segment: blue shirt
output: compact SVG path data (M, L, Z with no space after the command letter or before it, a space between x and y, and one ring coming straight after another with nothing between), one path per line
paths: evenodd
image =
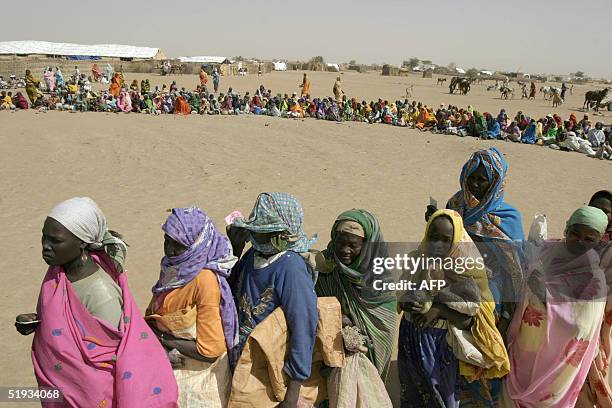
M290 336L288 353L284 369L291 379L302 381L308 379L311 374L312 357L318 320L317 299L314 289L314 283L305 263L301 256L289 250L270 264L260 269L254 269L254 252L251 248L238 263L232 272L238 274L238 286L235 294L238 311L240 346L241 351L252 330L278 307L281 307L285 315Z

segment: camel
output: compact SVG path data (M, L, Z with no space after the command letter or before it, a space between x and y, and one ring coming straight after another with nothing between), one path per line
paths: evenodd
M441 85L445 83L447 80L447 78L438 78L437 81L437 85Z
M471 85L474 81L474 79L463 78L459 77L453 77L450 83L449 90L452 95L456 89L459 89L459 93L463 95L467 94L470 91Z
M609 88L607 86L605 89L596 91L590 91L586 92L585 96L585 100L583 105L583 109L590 109L590 107L594 105L594 109L597 113L599 111L599 107L603 99L607 96L609 92Z
M460 94L465 95L470 91L471 87L471 85L474 81L474 79L469 79L463 78L458 81L458 86L460 93Z

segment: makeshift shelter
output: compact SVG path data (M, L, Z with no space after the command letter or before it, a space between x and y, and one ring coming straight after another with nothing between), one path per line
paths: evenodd
M26 56L40 56L44 57L51 56L55 57L59 56L74 60L100 59L107 58L119 58L125 60L160 60L166 58L159 48L141 47L125 45L111 44L85 45L69 43L57 43L42 41L5 41L0 43L0 55L10 55L22 57Z

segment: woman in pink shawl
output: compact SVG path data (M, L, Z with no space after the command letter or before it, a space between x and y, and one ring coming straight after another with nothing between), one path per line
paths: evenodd
M131 112L132 108L131 98L130 98L129 94L125 91L121 91L118 98L117 103L118 108L122 111L127 113Z
M499 406L506 408L567 408L574 407L576 403L592 363L598 351L600 330L604 316L607 292L605 275L600 265L600 258L596 249L609 221L606 214L598 208L585 206L575 211L568 221L564 241L545 241L536 259L527 261L528 278L523 289L523 297L516 310L507 334L511 371L504 381L503 394Z
M86 197L77 197L63 202L54 208L45 220L42 238L42 255L49 268L42 284L36 313L17 316L16 328L24 336L35 331L32 347L32 357L35 373L39 386L59 389L64 396L61 402L42 401L43 407L94 407L111 408L154 407L177 407L178 390L168 358L156 337L145 322L130 292L123 266L126 253L126 245L117 234L107 230L105 217L94 201Z
M53 92L55 90L56 86L55 76L51 68L47 67L45 70L44 74L44 78L47 88L49 92Z

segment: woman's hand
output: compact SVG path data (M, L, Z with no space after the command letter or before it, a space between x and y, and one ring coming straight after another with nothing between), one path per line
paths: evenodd
M20 334L25 335L29 335L35 331L39 323L37 313L29 313L27 314L21 314L16 317L15 325L16 329Z
M185 357L181 354L175 350L170 351L166 353L173 369L179 369L184 368L185 364Z
M408 310L412 313L419 314L423 314L427 312L431 307L431 302L407 302Z

